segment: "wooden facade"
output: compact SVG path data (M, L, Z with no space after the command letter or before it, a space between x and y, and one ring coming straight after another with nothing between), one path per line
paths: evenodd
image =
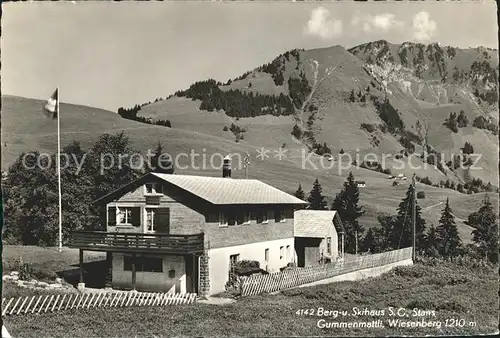
M211 274L209 270L219 269L222 264L226 270L225 248L232 250L242 247L251 260L255 251L247 247L257 243L288 240L292 243L277 244L275 250L292 245L293 251L293 218L295 204L228 204L220 205L214 204L192 193L152 175L146 176L111 194L99 202L106 205L107 214L105 231L81 232L73 232L68 246L82 250L105 251L113 256L112 278L114 287L134 289L138 286L149 291L168 291L173 288L177 291L181 282L181 291L186 291L205 294L210 293L210 279L214 283L222 283L214 275L224 273L220 270ZM136 260L138 256L148 256L153 260L163 256L163 260L154 271L137 271ZM224 251L224 258L208 260L209 256L219 256ZM264 256L264 250L259 247L257 254ZM131 266L125 268L125 261L133 262ZM166 281L170 281L167 286L163 289Z

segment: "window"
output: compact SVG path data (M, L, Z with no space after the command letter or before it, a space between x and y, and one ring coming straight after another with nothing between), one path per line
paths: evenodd
M284 248L285 250L284 246L281 246L280 249L280 260L283 260L284 258L285 251Z
M175 278L175 270L173 269L171 270L169 270L168 275L169 278Z
M145 209L146 213L146 231L149 232L154 232L155 230L155 226L154 222L155 218L155 209L151 208L147 208Z
M219 215L219 226L221 227L228 226L228 220L226 214L222 212L220 212Z
M146 183L145 186L145 194L147 195L162 194L163 192L162 185L159 183Z
M117 207L118 210L117 225L127 225L140 226L141 222L141 208L139 207Z
M268 222L268 212L260 212L257 220L258 223L267 224Z
M331 237L327 237L326 243L327 247L327 253L330 254L331 254Z
M269 260L269 249L265 249L265 258L266 264Z
M121 207L118 210L118 224L132 224L132 212L131 208L127 208Z
M163 272L163 262L162 258L156 257L152 257L136 256L135 260L136 270L138 272ZM124 256L124 271L132 271L132 256Z
M291 258L290 245L287 245L286 248L286 257L288 261L291 261Z

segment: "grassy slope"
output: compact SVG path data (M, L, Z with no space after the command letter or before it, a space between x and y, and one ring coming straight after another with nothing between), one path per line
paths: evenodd
M6 272L15 271L18 267L20 261L27 263L33 268L55 273L64 270L73 268L79 264L79 253L77 249L63 248L63 252L59 253L56 248L45 248L34 246L3 245L2 262L3 271ZM84 262L90 262L105 259L106 255L100 252L84 251Z
M455 335L490 334L498 332L498 317L497 313L498 299L498 283L495 271L489 271L448 264L433 266L418 264L411 267L398 268L378 277L356 282L342 282L306 288L288 290L276 295L263 295L241 299L235 303L223 306L200 304L185 306L169 306L159 309L155 307L120 308L83 310L44 314L37 316L18 316L6 318L6 326L14 337L38 337L42 336L65 337L70 332L73 337L174 336L247 336L250 331L253 336L336 336ZM442 328L392 328L388 327L389 307L406 309L410 317L402 319L417 321L421 318L411 317L413 308L436 311L435 316L423 317L428 321L442 321ZM328 310L347 311L352 314L353 307L377 311L384 310L385 314L378 317L365 315L334 318L302 315L296 315L298 310L315 309L321 308ZM328 322L366 322L381 319L386 327L379 329L355 328L322 329L317 327L318 320L323 318ZM452 318L463 319L468 323L465 327L444 327L444 320ZM471 321L477 322L475 327L467 325Z
M159 140L165 145L166 150L172 154L194 150L201 154L205 153L208 157L215 153L250 153L252 157L252 164L249 170L249 177L259 179L291 194L301 182L306 193L311 189L313 181L318 178L323 187L324 194L333 198L340 190L349 170L339 170L338 162L322 161L317 155L311 159L319 168L314 170L306 161L306 168L302 169L302 147L295 143L291 135L285 131L291 121L284 117L261 117L253 119L241 119L235 122L248 129L245 139L238 143L234 142L231 132L222 132L223 126L234 120L220 113L198 112L194 101L178 99L174 101L159 102L155 105L170 104L165 108L188 106L190 110L183 115L180 107L169 116L174 128L146 125L122 119L115 113L94 108L63 104L61 106L62 115L61 120L63 145L73 140L81 141L84 146L90 146L99 135L106 132L115 134L123 129L132 141L134 147L144 153L149 148L153 148ZM56 148L56 128L55 121L48 121L41 113L43 101L14 97L3 97L2 125L3 169L12 163L21 151L39 150L53 152ZM361 203L367 211L360 221L366 226L376 225L376 213L383 212L394 213L407 188L408 183L398 187L392 187L387 175L360 168L351 168L356 179L367 181L367 186L361 190ZM476 200L481 200L479 196L462 195L452 190L442 189L418 184L418 189L426 192L427 198L419 202L424 208L424 215L429 223L437 224L440 214L433 211L426 214L425 207L436 204L449 197L453 209L455 199L460 201L465 214L477 210ZM288 159L280 161L275 158L273 151L269 153L270 157L264 161L255 158L258 148L276 149L286 142ZM218 169L197 170L189 169L177 169L177 173L196 174L215 176L220 174ZM470 229L461 222L457 222L464 239L470 239ZM233 170L233 178L244 178L244 172L241 168ZM189 165L185 158L180 158L179 165ZM220 157L214 158L214 165L220 165ZM194 165L202 166L201 156ZM201 133L205 130L214 136Z

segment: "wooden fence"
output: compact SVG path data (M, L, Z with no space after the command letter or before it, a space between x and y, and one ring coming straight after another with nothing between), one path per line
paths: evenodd
M145 306L160 306L190 304L196 302L197 294L154 293L134 292L100 292L98 293L68 294L48 295L41 295L29 297L22 297L6 299L2 298L2 316L9 315L13 315L42 313L75 309L80 309L114 307Z
M241 296L255 295L266 292L274 292L329 278L364 269L378 267L412 258L412 247L406 248L382 253L363 256L359 256L353 259L346 260L341 263L329 263L324 265L301 268L296 268L266 275L254 275L242 280L241 287Z

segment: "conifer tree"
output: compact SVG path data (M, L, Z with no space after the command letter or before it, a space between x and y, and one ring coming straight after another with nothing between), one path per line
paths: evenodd
M440 255L447 257L453 257L458 255L460 251L461 247L461 240L459 236L458 231L451 208L449 204L449 199L447 198L445 207L442 212L437 229L438 239L439 244L438 244Z
M163 147L159 141L153 155L150 160L150 165L146 166L145 170L148 172L164 173L171 174L174 172L173 164L168 154L164 153Z
M491 262L495 264L498 262L498 215L494 212L493 207L488 195L486 195L479 210L469 215L468 219L465 223L475 229L472 231L473 241L476 245L478 254Z
M397 248L402 248L412 246L413 242L412 208L413 207L414 189L413 185L410 185L406 193L405 197L400 203L397 210L398 212L390 240L392 247ZM422 249L425 243L425 221L421 216L421 209L415 200L416 214L415 220L416 242L417 250Z
M431 224L431 225L427 234L427 238L425 250L426 254L432 257L437 257L439 254L439 243L438 234L435 226Z
M308 198L309 206L308 208L312 210L325 210L327 206L327 204L325 200L325 198L322 194L322 188L318 180L319 179L316 179L313 185L313 187L310 193Z
M299 182L299 186L296 192L294 193L295 197L296 197L300 199L305 200L305 195L304 191L303 191L300 183Z
M348 177L344 183L344 187L339 194L337 194L332 205L332 210L337 211L344 225L346 236L346 252L355 253L356 241L356 233L359 246L364 231L363 226L359 224L358 219L360 216L364 214L364 210L359 205L359 189L351 171Z
M370 228L367 232L362 242L361 249L362 252L368 252L372 253L376 252L376 241L373 230Z
M374 232L375 238L377 242L377 252L387 251L395 249L392 245L389 239L390 239L395 223L396 216L385 214L380 214L376 217L381 227L374 228Z

